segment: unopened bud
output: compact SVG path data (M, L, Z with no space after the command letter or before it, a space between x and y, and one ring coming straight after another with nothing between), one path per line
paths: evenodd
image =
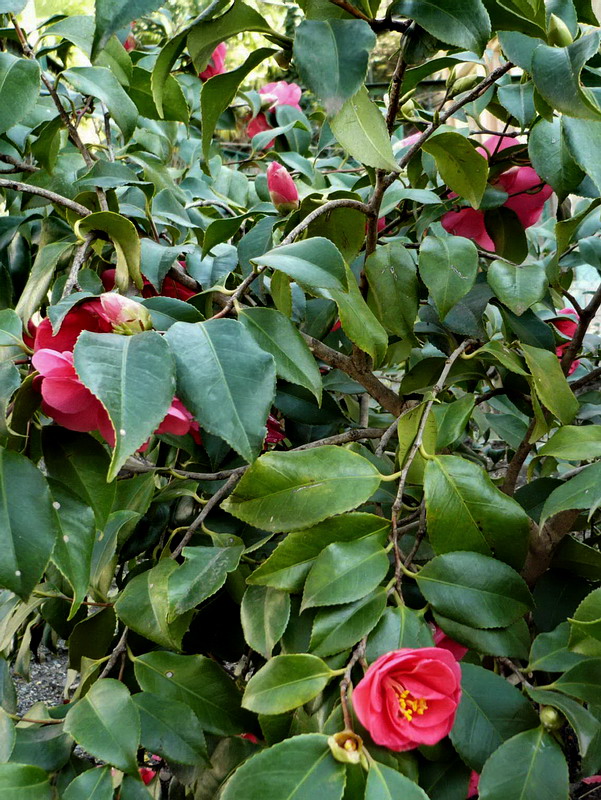
M549 45L563 47L570 45L573 41L573 37L564 21L555 14L551 14L549 20L547 38Z
M122 335L130 335L137 334L152 328L151 316L147 308L136 301L113 292L106 292L100 298L102 309L100 315L112 325L113 332Z
M366 770L368 767L367 760L363 748L363 742L360 736L349 730L348 729L328 737L328 744L334 758L339 762L353 764L361 764Z
M403 118L408 119L414 119L416 112L416 108L414 100L409 100L400 106L400 113Z
M449 97L454 97L464 92L469 91L479 84L481 81L481 77L475 73L458 79L453 84L449 92Z
M553 731L559 729L563 723L562 717L556 709L550 706L545 706L540 709L539 716L542 726L549 731Z

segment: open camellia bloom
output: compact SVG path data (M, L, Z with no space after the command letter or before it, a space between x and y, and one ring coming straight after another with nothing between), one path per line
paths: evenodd
M227 46L225 42L221 42L214 50L207 66L203 72L199 73L199 78L204 81L205 81L217 75L225 73L225 59L227 51Z
M285 81L277 81L265 85L259 91L263 101L270 104L268 108L269 112L273 111L277 106L288 105L300 111L300 100L302 93L301 87L294 83L288 83ZM272 129L272 126L268 120L265 113L260 112L257 116L249 121L247 126L246 133L250 139L257 134ZM274 143L273 140L264 146L266 149L272 147Z
M448 650L436 647L418 649L404 648L383 655L372 664L353 692L353 705L360 722L370 733L375 743L397 751L411 750L421 745L433 745L445 737L453 726L457 707L461 697L461 671L456 659Z
M552 188L543 182L531 166L511 166L497 177L493 185L507 193L509 197L503 205L514 212L524 228L531 227L540 220L544 205L552 193ZM481 248L495 252L495 245L486 228L484 211L471 208L464 208L457 211L450 211L443 215L441 223L448 233L474 240ZM484 142L482 147L476 149L487 159L494 154L518 144L513 137L501 136L492 136ZM451 193L450 197L457 196Z
M286 213L298 207L299 197L297 188L291 176L285 167L274 161L269 164L267 171L267 184L271 199L277 210L282 213Z

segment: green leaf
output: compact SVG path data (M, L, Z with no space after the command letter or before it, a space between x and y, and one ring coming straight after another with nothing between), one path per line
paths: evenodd
M187 614L171 622L172 617L168 592L169 577L178 569L178 565L173 559L163 558L155 567L136 576L128 582L124 590L115 603L115 613L124 624L142 636L164 647L175 650L181 650L181 642L190 622L191 614Z
M578 39L567 47L552 47L542 44L534 50L532 61L532 76L536 89L547 103L553 108L569 117L592 120L601 120L601 110L592 91L581 84L580 77L585 63L596 54L599 48L599 33L595 31Z
M520 691L494 672L472 664L461 663L462 677L462 696L450 736L454 746L467 765L475 771L480 772L487 760L503 742L520 733L537 725L537 717L531 705Z
M8 762L16 740L16 732L15 725L4 709L0 705L0 764Z
M528 151L532 165L538 176L545 182L551 186L561 201L569 194L575 191L585 175L570 152L569 137L564 137L564 129L571 129L571 124L575 123L577 131L579 125L593 125L597 124L566 118L554 118L552 122L542 119L533 127L528 140Z
M266 34L275 39L278 43L282 43L283 37L271 28L265 19L255 10L240 0L236 0L225 13L218 17L207 21L201 20L191 29L187 41L187 46L195 68L199 72L204 70L216 46L223 41L242 32L251 31Z
M110 767L106 766L95 769L89 769L77 776L68 786L63 795L64 800L112 800L114 792L113 787Z
M466 426L471 418L473 412L475 401L474 395L466 394L458 400L433 407L432 413L436 422L437 436L435 446L437 450L448 447L459 440L463 436Z
M246 472L232 494L220 505L223 509L246 522L262 529L276 532L295 530L320 522L328 517L350 510L367 501L380 485L380 473L370 462L354 453L335 446L322 446L305 451L264 453Z
M601 161L599 155L601 144L601 121L588 119L580 119L563 116L561 120L562 131L566 139L570 155L576 163L593 181L597 188L601 190Z
M348 288L347 277L344 259L336 246L329 240L323 237L312 237L295 243L278 247L260 256L255 257L250 260L260 266L270 267L285 273L302 285L315 288L337 289L346 292Z
M345 102L359 91L365 78L370 54L376 43L376 36L364 20L340 20L336 19L320 20L304 19L296 29L294 43L294 60L304 84L321 100L328 115L336 114Z
M368 166L397 172L398 168L384 118L376 105L370 99L366 88L362 87L353 97L349 98L330 121L330 127L334 135L343 148L357 161Z
M438 456L427 461L424 484L429 536L433 548L437 554L459 550L470 550L488 556L493 554L518 570L523 565L528 546L529 532L529 517L517 502L500 491L492 482L485 471L478 464L456 456Z
M321 659L309 654L296 654L292 655L279 655L269 660L250 680L244 692L243 706L256 713L265 714L277 714L292 710L308 702L318 695L332 678L331 670Z
M266 585L292 592L299 592L302 588L305 579L320 552L331 543L361 540L367 537L373 537L380 545L385 541L390 522L380 517L362 512L354 512L329 519L318 524L314 527L289 534L277 547L273 553L256 569L251 574L247 580L249 584Z
M601 503L601 461L587 467L580 473L552 491L548 497L543 508L539 525L543 526L547 519L563 511L573 509L588 509L591 516Z
M437 612L450 619L466 625L487 628L507 627L533 608L533 600L524 581L511 567L494 559L473 552L455 552L435 557L423 567L416 576L417 583L424 596Z
M551 631L539 634L532 643L527 671L562 672L568 669L576 663L583 660L583 656L568 649L570 634L570 626L568 622L563 622Z
M540 263L526 264L521 266L497 260L492 262L487 273L487 280L499 300L503 303L514 313L519 316L543 297L547 289L548 280L544 266Z
M106 761L124 772L137 773L137 751L140 740L140 724L137 710L125 685L114 679L101 679L96 682L82 699L78 700L69 710L65 718L65 730L89 753L102 761Z
M156 60L152 71L151 80L151 87L154 101L159 115L162 115L163 103L163 88L167 79L170 74L175 63L185 46L188 29L184 29L178 34L167 42L162 48ZM208 8L213 8L212 3Z
M368 662L372 662L386 653L402 648L434 647L431 629L419 613L404 605L396 608L386 607L378 623L368 637L366 655Z
M545 688L558 690L590 704L601 705L601 685L599 678L601 671L601 658L588 658L571 667L556 680Z
M468 648L484 655L525 659L527 658L531 638L527 623L523 618L508 627L483 630L464 625L435 613L434 617L437 625L451 638Z
M125 140L129 140L134 132L138 118L138 109L112 72L107 67L73 67L64 71L62 75L73 87L77 91L83 95L97 97L108 109L111 116L121 131Z
M116 476L128 457L144 444L166 415L175 394L175 385L173 364L168 345L164 338L154 331L148 331L132 336L124 336L116 334L99 334L83 331L78 338L74 351L74 366L81 380L100 401L107 411L114 429L116 442L107 479L111 480Z
M273 357L259 347L241 323L229 319L219 319L197 324L176 322L165 335L175 358L177 378L178 396L198 421L202 428L223 439L247 461L252 462L260 452L266 435L265 423L270 410L275 390L275 366Z
M73 247L75 241L63 241L54 242L39 248L37 253L24 289L20 296L15 308L24 324L27 324L34 313L40 306L46 296L57 265L66 252Z
M520 733L501 745L492 755L484 766L479 783L479 800L506 800L510 797L532 800L568 800L569 781L567 764L561 749L554 739L542 727Z
M574 426L567 425L559 428L538 451L538 456L551 456L555 458L578 461L583 460L590 460L601 457L601 425L592 425Z
M0 764L0 792L12 800L52 800L53 792L48 780L47 773L39 767L13 763Z
M170 121L179 121L188 124L190 113L181 85L172 74L165 79L163 89L161 114L157 109L151 89L151 74L148 70L138 67L134 67L128 90L128 94L135 104L140 115L149 119L157 120L164 119Z
M0 448L0 547L2 554L0 561L0 586L10 590L25 600L40 580L48 562L58 535L59 529L48 485L45 478L29 459L22 455Z
M581 603L574 614L572 619L569 620L573 629L580 631L583 635L593 637L601 642L601 587L592 591Z
M340 652L355 645L376 626L386 606L386 590L380 587L367 596L348 604L320 610L316 615L311 635L310 650L316 655L324 657Z
M202 141L203 157L208 160L212 137L221 114L229 107L235 96L241 83L257 66L277 51L269 48L261 48L251 53L243 65L234 70L215 76L204 83L201 94Z
M143 692L133 695L132 699L138 710L141 726L141 746L150 752L157 753L169 761L182 764L195 765L207 758L205 738L198 719L190 708L180 702L147 692Z
M222 792L222 800L283 800L302 800L317 796L322 800L341 800L345 783L345 766L332 758L326 736L321 734L307 734L287 739L261 752L244 762L227 782Z
M531 82L526 83L510 84L503 86L499 86L497 90L497 96L500 103L511 115L515 117L521 127L524 128L532 124L536 116L536 111L534 103L534 88Z
M368 305L378 320L386 330L402 338L410 337L413 333L414 326L418 310L418 287L416 266L408 251L402 244L395 242L377 248L375 252L368 257L365 264L365 273L369 284Z
M562 371L559 360L554 353L522 343L521 348L524 354L528 367L534 378L534 387L542 404L552 412L563 424L567 424L573 419L579 408L579 404Z
M241 697L234 683L214 661L199 655L182 655L166 652L150 652L134 659L134 665L136 678L142 690L158 695L168 701L175 700L188 706L198 717L202 728L208 732L220 735L238 734L247 731L252 724L252 720L240 707Z
M89 57L90 57L94 32L94 21L90 16L78 15L66 17L53 24L47 26L40 34L40 39L49 36L58 36L63 38L73 44Z
M545 0L498 0L498 4L531 25L537 25L542 31L546 31ZM525 25L518 23L520 31ZM513 31L513 27L507 29Z
M185 547L182 553L185 559L185 563L177 566L177 570L170 573L168 580L168 617L170 621L177 616L197 606L220 589L225 582L228 574L237 568L244 546L230 546L228 547Z
M60 728L53 726L33 726L24 728L20 726L16 728L16 740L11 755L11 762L35 765L49 772L55 772L63 768L69 759L73 748L73 739Z
M306 579L301 610L312 607L343 604L360 599L375 589L385 576L390 565L386 551L371 537L354 541L330 544L318 556Z
M449 132L436 135L425 142L423 146L423 150L433 156L438 170L443 180L453 192L467 200L473 208L478 208L486 189L488 174L488 162L465 137L457 133Z
M96 0L95 7L95 21L94 52L101 51L111 35L128 25L129 23L158 9L161 4L159 0Z
M371 761L367 781L365 793L365 800L396 800L401 797L405 800L428 800L428 796L417 784L396 770L375 761Z
M284 633L288 624L290 613L290 597L288 593L280 590L262 586L249 586L244 594L241 606L241 621L245 639L251 648L266 658L270 658L273 649Z
M450 4L444 0L395 0L391 7L390 12L413 19L428 32L442 41L460 48L473 51L481 55L491 35L491 23L486 9L481 0L454 0Z
M287 381L302 386L311 392L321 404L322 380L315 359L298 330L286 316L277 310L257 307L242 310L237 317L260 347L274 357L277 375Z
M0 133L4 133L10 128L21 121L25 116L29 114L37 102L40 91L40 68L38 62L24 57L17 57L8 52L0 52Z
M117 256L115 283L122 293L126 293L129 287L130 279L134 282L138 289L142 290L142 277L140 271L140 241L134 224L122 215L109 211L102 211L91 214L77 222L74 227L76 233L80 238L84 238L86 233L99 231L107 235L112 242Z
M444 318L454 305L466 295L474 285L478 267L478 252L473 242L465 238L457 236L441 237L430 235L424 239L420 249L419 262L420 276L426 285L437 307L440 317Z

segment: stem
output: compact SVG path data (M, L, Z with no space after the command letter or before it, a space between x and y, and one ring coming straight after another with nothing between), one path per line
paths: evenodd
M562 356L561 364L564 374L567 375L575 356L581 347L584 338L591 323L595 317L597 312L601 306L601 284L596 291L588 305L579 312L580 317L576 331L572 340Z
M15 172L16 171L25 172L29 172L33 173L39 171L39 168L33 165L19 160L7 154L0 154L0 161L10 164L16 168Z
M68 296L74 287L78 286L78 274L86 258L89 247L94 237L92 233L88 233L85 237L84 241L76 251L70 271L62 293L61 300Z
M127 638L129 629L126 627L123 632L121 637L105 666L99 676L99 680L107 677L117 662L120 655L126 651L127 645Z
M526 460L534 445L529 441L535 426L535 419L533 418L530 423L529 426L508 467L504 482L500 490L511 496L514 494L520 472Z
M37 195L46 199L53 203L60 205L73 211L83 217L90 215L92 212L84 206L76 202L54 192L37 186L31 185L10 179L0 178L0 188L13 189L11 190Z
M367 637L364 637L356 646L346 667L343 678L340 684L340 693L344 724L345 729L350 731L354 730L351 716L348 707L348 691L352 684L351 677L352 670L356 664L364 659Z

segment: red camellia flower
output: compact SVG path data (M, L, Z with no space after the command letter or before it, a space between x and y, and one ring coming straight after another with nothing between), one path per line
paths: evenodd
M470 777L470 779L468 787L468 791L466 796L467 800L470 798L477 797L479 792L478 793L479 782L480 776L478 772L472 771Z
M185 286L173 277L166 276L163 281L160 292L157 291L151 282L144 278L143 283L142 296L145 298L161 296L174 298L179 300L186 301L195 295L196 291ZM104 271L100 276L104 287L108 292L115 287L115 276L116 270L112 268ZM185 269L185 262L181 260L177 262Z
M145 785L149 785L157 774L156 771L146 767L139 767L139 773L142 780Z
M579 316L577 312L569 307L561 310L559 313L569 316L552 321L554 325L565 337L573 338L578 328ZM571 342L565 342L560 344L556 348L556 355L560 360ZM580 363L580 360L574 360L569 369L568 374L570 375L576 370Z
M291 176L285 167L274 161L269 164L267 171L267 184L271 199L277 210L282 213L286 213L298 207L299 197L297 189Z
M225 68L224 64L227 51L227 47L225 42L221 42L215 49L212 54L208 64L204 71L198 74L201 80L205 81L217 75L225 73Z
M397 751L406 751L422 745L433 745L445 737L453 726L457 707L461 697L461 671L453 655L447 650L435 647L417 649L405 648L384 654L372 664L353 692L353 705L360 722L370 733L375 743Z
M510 195L503 206L515 212L524 228L530 227L539 221L546 201L552 193L552 188L543 182L532 167L513 167L509 168L498 177L493 185ZM473 240L482 248L494 252L496 247L486 229L484 211L469 208L465 208L458 211L450 211L443 215L441 222L446 231L452 234ZM513 137L501 136L493 136L486 140L477 150L486 157L516 145L516 141ZM449 197L456 197L452 192Z
M448 636L436 625L433 635L435 646L441 648L448 650L453 655L457 661L461 660L468 650L468 648L464 647Z

